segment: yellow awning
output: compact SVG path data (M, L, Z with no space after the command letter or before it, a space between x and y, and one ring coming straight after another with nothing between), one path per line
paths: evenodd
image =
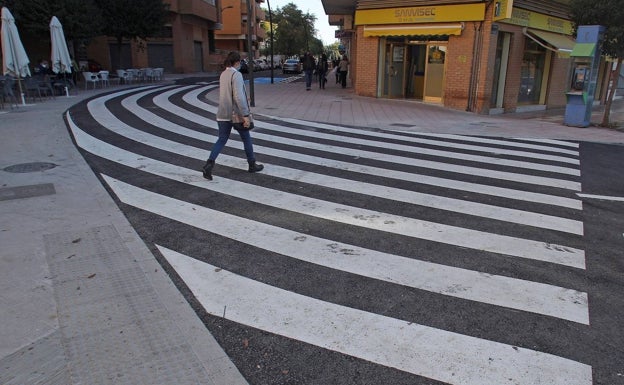
M572 51L576 42L571 36L550 32L528 28L522 29L525 35L535 41L542 46L553 51L566 55L569 55ZM548 44L548 46L544 44L544 42Z
M393 36L407 36L430 35L461 35L464 26L463 23L446 24L432 23L433 24L402 25L370 26L365 26L363 31L364 37Z

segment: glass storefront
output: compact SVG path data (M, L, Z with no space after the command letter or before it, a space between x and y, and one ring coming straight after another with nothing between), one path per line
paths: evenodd
M492 108L503 108L503 98L504 94L510 48L511 34L502 32L498 33L498 34L493 72L493 78L490 106Z
M542 92L546 59L546 49L530 39L525 39L525 44L523 58L520 73L521 78L520 84L520 88L518 96L518 105L540 104L540 96Z
M419 99L434 102L441 102L443 97L447 43L443 41L428 41L418 40L414 37L410 38L398 37L387 37L380 40L380 61L379 96L387 98L402 98Z

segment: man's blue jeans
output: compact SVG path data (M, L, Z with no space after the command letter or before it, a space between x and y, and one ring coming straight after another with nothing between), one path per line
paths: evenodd
M227 142L231 133L233 125L231 121L217 121L219 132L218 140L217 140L212 149L209 159L215 161L218 156ZM238 131L241 138L243 142L244 148L248 162L254 162L255 160L253 149L252 141L250 131L246 130L247 131Z
M310 89L311 88L312 80L313 70L306 70L304 71L305 75L306 89Z

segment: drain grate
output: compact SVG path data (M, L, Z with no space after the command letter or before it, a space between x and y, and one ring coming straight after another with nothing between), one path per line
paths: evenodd
M26 163L9 166L2 169L7 172L14 173L26 173L42 171L48 170L56 167L57 165L53 163L45 162L34 162L30 163Z

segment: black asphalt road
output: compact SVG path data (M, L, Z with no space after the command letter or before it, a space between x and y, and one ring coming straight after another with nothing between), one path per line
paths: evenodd
M352 128L330 129L258 118L258 129L253 132L258 160L266 165L265 173L247 174L242 146L235 133L216 163L214 182L202 181L200 170L216 136L214 115L203 94L214 91L203 83L214 79L188 79L176 86L115 93L78 104L70 109L77 145L88 162L192 306L250 384L359 384L553 384L537 372L558 373L562 384L624 385L624 202L603 197L624 197L623 146L572 142L545 143L516 139L502 139L492 142L473 137L435 138L423 134ZM218 313L202 300L184 274L174 268L163 247L213 267L214 271L232 272L272 294L265 301L276 300L296 315L305 301L323 304L326 317L335 317L335 310L374 317L380 328L339 331L326 338L314 325L341 321L310 315L306 321L272 319L278 326L256 324L242 311L239 319L233 303ZM571 301L570 307L588 310L588 324L561 314L547 314L466 298L470 288L458 283L441 291L420 283L400 283L375 275L396 260L477 272L481 278L504 277L512 289L520 282L532 282L586 294L588 304ZM510 365L507 358L485 351L483 366L470 368L469 362L479 362L465 346L458 358L447 351L447 344L384 335L395 321L411 326L421 325L448 339L455 335L506 352L536 352L535 364L517 377L498 382ZM323 252L302 242L300 250L286 248L287 242L266 235L266 245L254 243L259 234L298 233L300 238L319 239L336 247L336 259L379 253L378 267L357 272L358 263L336 268L333 260L317 262ZM526 213L545 216L557 222L582 224L583 234L561 228L548 228L545 219L526 224L517 219ZM532 242L545 245L547 252L567 258L584 253L585 268L535 255ZM550 358L585 373L591 367L589 382L550 366ZM132 204L110 178L135 188L140 198ZM80 138L83 133L111 146L100 150ZM155 198L171 201L171 216L155 207ZM439 361L427 352L440 348L443 352ZM430 272L422 267L413 271L426 277ZM128 153L140 166L122 159ZM432 286L442 279L431 272ZM582 203L577 209L562 201ZM176 171L165 171L165 165L177 166ZM370 352L388 352L384 359ZM537 197L549 197L553 202L540 202ZM290 325L300 325L291 336ZM477 371L476 380L467 373ZM166 102L157 97L167 93ZM228 225L235 230L220 231ZM517 240L524 246L511 246Z

